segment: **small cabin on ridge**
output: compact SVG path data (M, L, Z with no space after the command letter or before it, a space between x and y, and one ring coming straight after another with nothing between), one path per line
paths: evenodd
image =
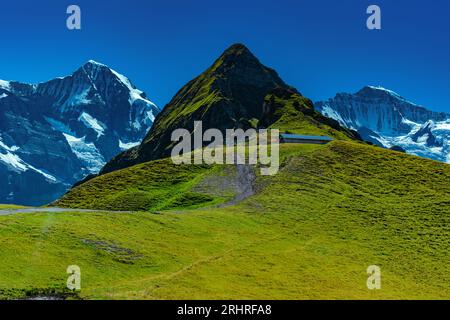
M293 143L314 144L326 144L332 141L333 141L333 139L327 136L312 136L304 135L290 134L282 133L284 134L280 134L280 143Z

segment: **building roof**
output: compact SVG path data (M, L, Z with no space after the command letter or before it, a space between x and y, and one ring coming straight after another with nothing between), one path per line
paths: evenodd
M288 134L280 134L280 137L286 139L308 140L317 140L328 141L332 141L333 139L327 136L312 136L306 135Z

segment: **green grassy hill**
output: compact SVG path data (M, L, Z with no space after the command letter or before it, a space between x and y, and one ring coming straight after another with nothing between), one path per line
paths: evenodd
M413 299L448 299L450 295L450 261L449 257L450 217L450 165L352 142L336 141L327 145L281 145L282 167L276 176L257 176L254 184L255 194L234 205L220 206L234 197L239 190L233 166L172 166L164 159L143 164L99 177L74 189L56 204L71 207L126 210L147 210L138 212L83 212L19 214L0 217L0 297L7 298L39 293L63 292L67 276L65 272L68 265L80 265L82 272L81 298L208 299ZM382 289L373 291L366 288L366 267L376 264L382 268Z
M257 125L264 128L275 128L283 132L307 135L328 136L340 140L359 140L358 134L354 131L340 126L338 122L324 116L315 110L311 100L295 92L279 88L273 91L264 98L265 111L261 119Z
M224 201L229 197L226 193L215 197L207 194L198 193L192 190L206 175L215 173L221 168L204 165L174 165L170 158L166 158L142 164L100 176L73 189L54 204L55 206L88 209L100 209L120 211L154 211L173 208L195 207L201 204L210 205Z

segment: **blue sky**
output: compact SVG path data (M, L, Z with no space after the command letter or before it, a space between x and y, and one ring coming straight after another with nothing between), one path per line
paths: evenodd
M203 71L232 43L239 42L246 44L264 64L276 69L284 80L315 101L334 96L338 92L355 92L365 85L379 85L394 90L406 98L433 110L450 112L450 0L370 0L326 0L229 0L225 1L207 0L112 0L106 1L66 0L15 0L2 3L0 14L0 79L35 83L71 73L87 60L93 59L106 64L127 76L157 104L163 107L182 85ZM82 31L69 31L66 27L66 7L71 4L80 5L82 13ZM378 4L382 11L382 30L371 31L366 28L366 8L371 4Z

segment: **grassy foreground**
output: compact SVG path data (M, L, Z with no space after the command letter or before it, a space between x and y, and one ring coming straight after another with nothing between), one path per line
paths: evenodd
M204 200L175 201L175 190L163 183L160 187L142 173L142 186L132 190L133 181L128 184L113 178L115 173L93 180L69 193L59 205L93 207L97 196L100 207L107 205L102 199L106 193L113 199L126 191L128 201L122 200L120 208L134 210L133 193L139 199L151 199L142 202L149 211L164 209L159 215L147 212L119 213L110 212L18 214L0 217L0 298L12 298L29 294L64 291L67 265L81 266L82 282L81 298L102 299L216 299L450 299L450 246L448 240L450 236L450 165L360 144L337 141L325 146L301 145L282 145L282 168L276 176L256 178L256 194L233 206L209 207L210 203L219 203L232 196L231 190L220 194L208 187L215 176L218 182L228 172L212 167L186 168L177 173L162 170L157 162L147 163L145 172L157 167L151 174L163 181L176 181L171 187L182 186L183 194L205 195ZM368 290L366 286L366 267L376 264L382 268L382 290ZM140 176L125 168L121 174L135 180ZM79 194L90 200L80 201ZM192 208L181 213L179 208ZM178 176L189 175L189 180ZM102 179L110 179L107 185Z

